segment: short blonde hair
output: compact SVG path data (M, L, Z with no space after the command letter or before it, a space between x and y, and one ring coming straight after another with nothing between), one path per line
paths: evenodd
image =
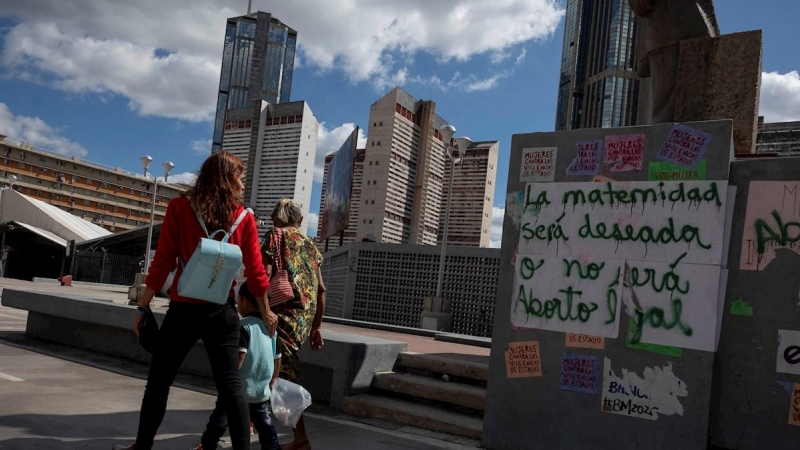
M285 198L278 201L271 215L272 219L277 222L276 225L281 226L295 226L299 225L303 218L301 209L292 199Z

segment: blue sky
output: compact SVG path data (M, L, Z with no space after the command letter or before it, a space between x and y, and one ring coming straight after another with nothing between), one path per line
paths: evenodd
M196 0L189 9L180 0L4 0L0 15L0 133L53 151L81 155L84 159L139 172L139 155L149 154L158 162L172 160L180 177L195 171L207 153L218 77L225 18L245 13L247 0ZM292 88L292 100L306 100L322 125L318 159L338 147L355 124L365 128L371 104L398 83L417 98L436 100L438 113L471 139L501 141L496 199L494 245L498 245L511 135L516 133L553 130L563 27L564 0L443 1L315 0L275 1L253 0L254 9L267 10L298 30L300 50ZM800 120L800 53L796 48L796 17L800 17L800 3L795 0L746 1L732 0L715 2L723 33L764 29L764 51L761 111L768 121ZM319 182L314 182L312 212L318 212Z

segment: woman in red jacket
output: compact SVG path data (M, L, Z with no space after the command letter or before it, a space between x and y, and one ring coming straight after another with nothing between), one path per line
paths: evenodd
M141 409L136 443L123 449L134 450L150 450L156 434L165 414L169 390L185 357L198 340L202 339L209 357L219 397L225 403L233 449L249 449L249 423L248 406L244 398L238 368L239 323L232 286L227 304L221 305L179 296L176 289L170 289L171 302L160 331L158 344L154 350ZM194 210L202 217L209 232L221 229L228 230L244 208L242 203L244 166L241 160L228 152L220 151L213 154L203 163L194 186L187 194L170 201L163 223L156 253L145 282L146 288L141 300L134 328L138 335L139 325L154 295L164 284L168 275L176 268L178 259L188 262L204 233ZM256 296L270 333L274 333L278 318L270 311L266 297L269 282L262 261L256 223L252 214L248 214L231 235L229 242L241 248L247 281L252 293ZM179 266L172 286L177 286L182 270Z

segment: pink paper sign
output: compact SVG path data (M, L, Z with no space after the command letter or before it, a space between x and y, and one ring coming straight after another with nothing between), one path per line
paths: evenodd
M610 135L605 137L605 165L610 167L609 172L641 171L643 167L645 134L631 134L629 135Z
M711 134L680 124L675 124L669 134L664 144L657 155L659 159L693 170L699 160L703 157L713 138Z

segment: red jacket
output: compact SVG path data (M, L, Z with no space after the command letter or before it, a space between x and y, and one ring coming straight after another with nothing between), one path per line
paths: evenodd
M170 291L170 298L174 301L190 303L206 303L200 300L182 297L177 294L177 288L182 269L178 263L178 256L185 263L193 254L202 236L206 237L188 200L184 195L173 199L169 202L166 214L163 222L156 252L145 281L146 286L156 291L162 288L169 274L178 266ZM228 241L241 247L248 286L253 294L257 297L264 294L270 286L262 260L257 226L253 214L247 214ZM232 220L236 219L244 208L239 205L234 214ZM229 295L234 296L233 285ZM217 230L208 230L212 233Z

